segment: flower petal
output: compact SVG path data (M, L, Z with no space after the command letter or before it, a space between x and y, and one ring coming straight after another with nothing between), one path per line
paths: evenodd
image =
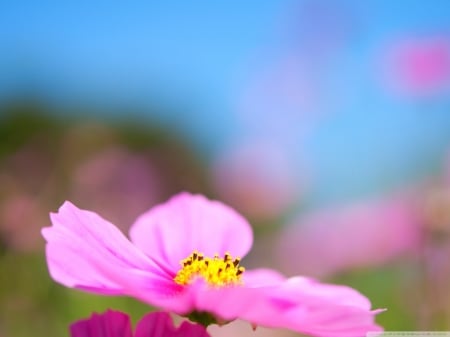
M259 317L267 315L267 319L275 314L280 314L279 308L268 303L269 299L269 295L275 286L273 285L265 287L253 287L234 286L215 288L205 283L203 279L198 279L174 296L161 296L157 299L158 305L164 309L182 316L187 315L193 312L208 312L212 314L220 321L230 321L239 318L245 319L256 316ZM142 297L142 301L156 300L153 298L148 298ZM142 296L149 296L144 294Z
M369 300L355 289L347 286L321 283L311 278L301 277L298 276L287 279L283 284L280 293L283 297L288 298L295 293L295 298L299 301L306 303L312 301L316 303L319 301L341 305L346 305L363 309L370 310L371 304Z
M268 270L247 271L246 283L242 286L211 288L200 279L188 287L175 298L168 298L166 302L161 304L165 308L182 315L195 311L204 311L214 314L221 321L230 321L238 318L246 320L253 324L274 328L283 328L316 336L336 337L345 336L363 336L369 331L380 331L381 329L374 321L374 316L383 310L370 311L370 301L357 291L349 287L323 284L307 278L299 277L285 279L278 273Z
M159 257L168 264L174 273L178 270L180 261L196 250L212 257L215 253L222 255L228 251L234 256L244 257L251 247L253 236L249 223L239 214L231 208L218 201L211 201L200 195L194 195L184 192L173 197L168 201L153 208L139 217L130 230L131 241L149 256L154 257Z
M184 304L178 308L174 307L174 310L180 309L185 311L180 311L179 314L185 314L194 310L200 312L205 311L213 314L220 320L226 321L233 320L237 318L247 319L245 313L257 310L262 314L265 307L261 305L266 298L264 288L250 288L235 286L216 288L212 288L206 284L200 279L197 283L191 284L177 301L177 305ZM167 303L171 306L173 303Z
M258 268L260 269L246 270L242 276L243 282L245 286L253 288L258 287L278 285L285 280L284 276L278 272L274 270L265 268Z
M172 320L168 313L164 312L153 312L155 313L150 313L143 317L139 322L136 329L135 337L209 337L209 336L204 327L200 325L192 324L184 321L178 329L173 326Z
M70 326L71 337L132 337L131 323L127 314L115 311L109 310L102 314L93 313L90 318L78 321L74 323Z
M136 329L135 337L172 337L175 331L175 327L173 325L172 320L168 313L164 312L155 312L145 315L138 323Z
M285 302L290 308L284 313L282 323L285 327L299 332L311 334L316 336L337 337L345 336L352 337L364 336L369 331L382 331L381 327L374 322L374 316L384 310L370 310L371 305L368 299L354 289L344 286L323 284L311 279L300 277L295 277L287 280L277 289L272 294L272 300L275 302Z
M185 321L180 325L180 326L174 335L174 337L209 337L209 335L205 328L203 326L196 324L192 324Z
M291 328L293 330L319 337L358 337L365 336L369 332L374 332L383 331L382 327L378 325L374 322L374 316L382 311L366 311L352 307L334 307L330 306L321 310L311 311L302 319L303 311L295 310L286 315L286 319L290 320ZM302 323L307 319L307 324Z
M136 289L156 293L162 290L168 290L173 283L171 277L166 274L143 253L129 242L123 234L114 226L93 212L81 210L69 202L65 202L56 214L51 214L52 227L45 228L41 231L47 241L46 250L48 267L51 275L56 281L66 286L79 288L94 292L105 294L125 294L132 295Z

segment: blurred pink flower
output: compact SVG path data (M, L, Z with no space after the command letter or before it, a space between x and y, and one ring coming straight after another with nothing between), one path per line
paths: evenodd
M200 325L191 324L187 322L183 322L179 328L175 328L168 313L160 312L150 313L146 315L138 322L135 333L133 335L129 316L121 312L109 310L102 314L93 313L90 318L78 321L74 323L70 326L71 337L164 337L207 337L209 336L204 327Z
M12 194L0 204L0 237L2 234L8 247L15 251L22 252L30 252L37 251L42 249L42 240L39 234L40 230L47 221L44 208L36 197L23 193Z
M378 265L384 263L400 254L417 249L421 235L421 215L410 198L402 198L398 197L387 200L377 200L352 204L345 206L322 210L302 216L291 225L286 227L279 238L279 260L282 265L282 269L288 272L300 272L318 276L326 276L346 269ZM290 256L296 256L295 260L291 260Z
M39 141L26 144L1 160L0 171L0 242L6 244L7 249L18 252L34 252L42 250L43 246L40 230L48 221L46 201L54 177L52 167L53 163L50 154L39 146Z
M301 277L286 279L275 271L266 269L246 271L239 264L240 260L251 248L253 237L251 228L245 219L232 209L217 201L211 201L200 195L180 193L167 202L153 208L139 217L130 230L131 242L115 227L95 213L79 209L69 202L65 202L57 213L50 214L53 226L42 230L47 243L46 251L49 270L52 277L63 285L101 294L132 296L151 304L188 317L192 320L207 325L214 323L222 324L237 318L245 319L255 325L284 328L320 336L360 336L369 330L377 331L381 329L374 321L374 316L382 310L371 310L369 300L351 287L321 284L313 280Z
M450 82L450 40L443 37L430 37L419 39L419 38L407 40L394 45L387 55L387 64L386 75L388 80L388 84L393 86L394 90L403 94L411 94L415 96L425 96L438 93L449 88Z
M119 224L121 229L127 229L134 219L135 215L147 209L149 205L156 204L162 189L161 178L151 161L142 154L134 153L122 147L111 147L92 156L77 167L74 173L71 192L76 200L83 200L84 203L92 205L113 222Z
M298 173L293 172L289 157L278 147L268 143L255 141L246 145L241 144L221 154L212 168L213 184L222 199L246 215L259 220L272 219L278 216L295 203L299 196L300 186Z

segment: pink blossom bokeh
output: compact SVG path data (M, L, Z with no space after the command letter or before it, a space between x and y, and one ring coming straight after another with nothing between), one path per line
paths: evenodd
M75 200L80 200L84 204L89 205L98 210L113 222L118 224L121 229L127 230L137 214L142 212L159 201L164 190L162 179L157 169L149 157L141 153L134 153L122 147L117 146L107 148L81 162L75 169L71 181L70 193Z
M434 97L439 94L444 95L449 93L450 89L450 38L446 36L423 36L421 37L409 37L402 40L396 40L387 50L383 58L385 63L383 72L385 84L395 93L401 96L412 97Z
M397 197L375 199L322 209L298 216L291 224L283 229L279 238L278 251L278 260L282 269L289 273L298 272L321 277L328 276L335 273L356 268L365 268L380 265L402 254L410 253L418 250L422 232L421 213L411 198L401 196Z
M223 151L212 165L212 183L220 198L250 218L260 220L274 219L282 215L286 210L297 202L305 188L305 179L301 179L300 175L293 170L293 165L286 151L272 143L254 140L231 148L227 151Z

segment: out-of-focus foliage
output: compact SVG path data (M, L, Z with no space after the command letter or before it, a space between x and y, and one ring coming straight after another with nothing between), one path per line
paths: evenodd
M206 187L204 170L200 161L184 142L172 133L157 126L138 124L126 120L107 123L93 120L61 120L53 116L41 106L20 104L3 108L0 123L1 134L0 167L0 263L0 336L7 336L64 336L71 321L87 316L93 310L101 311L108 307L121 308L137 319L150 308L126 298L102 298L64 289L50 279L45 262L43 239L40 234L40 228L50 225L48 215L49 211L55 211L65 199L87 209L95 209L107 219L119 225L125 232L139 214L180 190L205 191Z

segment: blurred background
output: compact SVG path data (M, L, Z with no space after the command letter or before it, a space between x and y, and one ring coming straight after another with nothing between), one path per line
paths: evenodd
M100 297L63 288L51 280L46 268L41 228L50 225L47 213L57 210L64 200L97 212L127 232L137 215L182 190L201 193L233 206L251 221L255 232L255 246L243 264L247 267L275 267L289 276L301 274L354 287L369 297L375 307L389 308L376 319L388 330L450 330L450 3L444 0L352 1L328 0L219 2L61 2L1 1L0 6L0 337L66 337L69 323L109 307L128 311L136 322L149 308L129 298ZM254 333L248 324L237 322L225 327L210 329L213 336L295 336L289 332L258 329Z

